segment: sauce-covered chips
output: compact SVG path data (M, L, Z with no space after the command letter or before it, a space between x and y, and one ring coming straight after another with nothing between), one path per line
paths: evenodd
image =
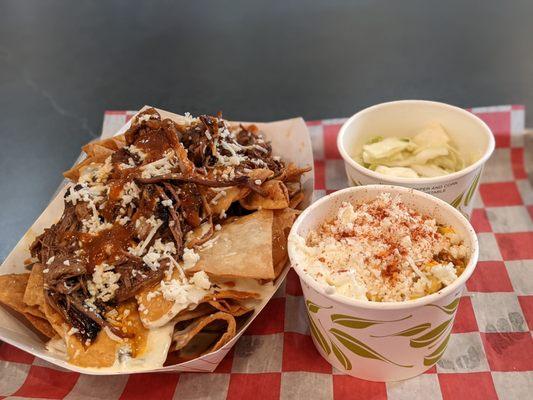
M0 276L0 301L22 315L47 340L49 350L62 354L68 362L80 367L124 371L156 368L193 359L219 349L231 340L260 301L273 293L274 282L287 262L286 245L288 232L297 214L296 208L304 198L299 177L310 169L289 164L272 154L272 147L255 126L231 125L219 117L206 116L163 119L154 108L138 114L125 134L83 146L87 158L64 174L72 181L64 196L64 211L58 222L43 231L30 247L32 258L28 273Z

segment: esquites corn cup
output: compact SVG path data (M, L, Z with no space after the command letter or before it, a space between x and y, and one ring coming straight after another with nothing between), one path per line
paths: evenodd
M475 115L461 108L438 102L418 100L401 100L374 105L355 114L341 127L336 144L344 161L349 184L355 186L373 184L386 184L413 188L433 195L452 205L469 218L473 208L473 199L478 186L484 165L493 152L495 145L494 137L487 125ZM455 172L440 176L426 177L402 177L386 175L367 168L356 160L361 156L363 146L375 139L411 137L435 124L442 127L465 162L464 167Z
M394 186L368 185L338 191L317 201L302 213L293 226L289 236L288 249L292 266L300 277L313 340L318 351L330 364L347 374L363 379L377 381L394 381L406 379L423 373L438 361L446 349L461 295L466 281L472 274L478 259L478 243L474 230L461 213L445 202L427 194L411 189ZM370 203L383 193L388 193L393 197L398 196L402 203L420 214L429 216L440 224L450 228L462 239L462 243L467 250L466 262L459 276L437 292L414 299L402 301L377 301L361 300L341 294L334 287L319 281L311 275L302 250L302 238L307 238L309 234L336 217L340 207L347 202L354 205Z

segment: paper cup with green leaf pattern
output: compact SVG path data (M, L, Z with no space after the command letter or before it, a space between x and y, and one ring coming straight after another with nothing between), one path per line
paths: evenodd
M438 102L418 100L403 100L379 104L362 110L347 120L340 130L337 141L339 151L344 161L349 185L354 186L373 184L387 184L413 188L433 195L452 205L469 218L473 208L474 199L484 165L491 155L495 146L494 137L490 129L480 118L461 108ZM464 169L447 175L428 178L406 178L384 175L366 168L354 160L361 154L363 145L376 136L387 137L401 137L412 136L432 123L440 123L468 164Z
M363 379L375 381L394 381L406 379L421 374L435 364L446 350L462 291L468 278L472 275L478 259L478 242L472 226L459 211L445 202L425 193L411 189L395 186L370 185L349 188L335 192L315 202L300 215L293 226L289 238L288 250L292 265L300 278L313 342L322 356L337 369L347 374ZM401 302L376 302L357 300L336 294L307 274L295 239L296 235L306 237L308 233L336 215L340 205L345 201L355 204L371 201L384 191L399 196L404 203L422 213L430 215L440 223L450 226L463 238L465 246L469 249L469 261L464 271L453 283L437 292L418 299Z

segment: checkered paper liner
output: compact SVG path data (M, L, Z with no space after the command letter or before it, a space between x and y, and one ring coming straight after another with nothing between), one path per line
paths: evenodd
M533 191L527 178L524 157L524 130L525 110L523 106L497 106L470 109L490 126L495 135L497 148L486 166L471 222L477 231L481 249L479 262L460 304L448 347L442 359L426 373L407 381L388 383L368 382L344 375L332 368L317 352L310 338L301 287L293 270L278 292L215 371L209 374L193 373L146 374L98 377L64 371L7 344L0 344L0 398L97 399L247 399L251 398L272 399L306 398L311 399L454 399L530 399L533 385ZM346 181L343 162L336 148L336 137L343 118L308 122L315 159L315 181L317 198L345 187ZM133 111L107 111L104 119L103 136L110 136L133 115Z

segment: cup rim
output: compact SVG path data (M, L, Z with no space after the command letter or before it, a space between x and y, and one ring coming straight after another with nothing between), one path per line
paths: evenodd
M300 279L319 293L334 301L353 307L357 307L372 310L394 310L415 308L440 300L463 286L473 273L478 261L479 251L479 243L474 229L467 219L456 209L444 201L435 197L415 189L392 185L385 185L373 184L346 188L327 195L315 202L301 213L293 225L289 234L288 247L288 252L291 264ZM412 194L446 210L446 211L455 215L466 229L471 243L469 262L461 275L451 284L435 293L411 300L391 302L377 302L354 299L334 293L330 294L326 293L325 286L317 281L303 270L303 267L293 262L296 253L291 238L297 235L297 231L302 222L307 218L321 205L342 196L347 193L364 191L371 190L386 191L392 193L407 193Z
M495 148L495 140L492 132L486 123L474 114L461 108L448 104L440 102L425 100L399 100L381 103L366 108L353 115L342 125L337 138L337 147L344 161L359 172L381 181L385 181L401 185L409 184L413 185L420 184L436 184L451 181L462 177L477 169L485 163L492 154ZM444 108L450 111L457 112L474 121L481 126L488 139L488 145L483 155L475 162L465 168L453 173L441 176L435 177L409 178L384 175L371 170L364 167L351 158L344 146L343 141L348 134L348 127L360 116L378 109L393 104L411 104L415 105L424 104L429 104Z

